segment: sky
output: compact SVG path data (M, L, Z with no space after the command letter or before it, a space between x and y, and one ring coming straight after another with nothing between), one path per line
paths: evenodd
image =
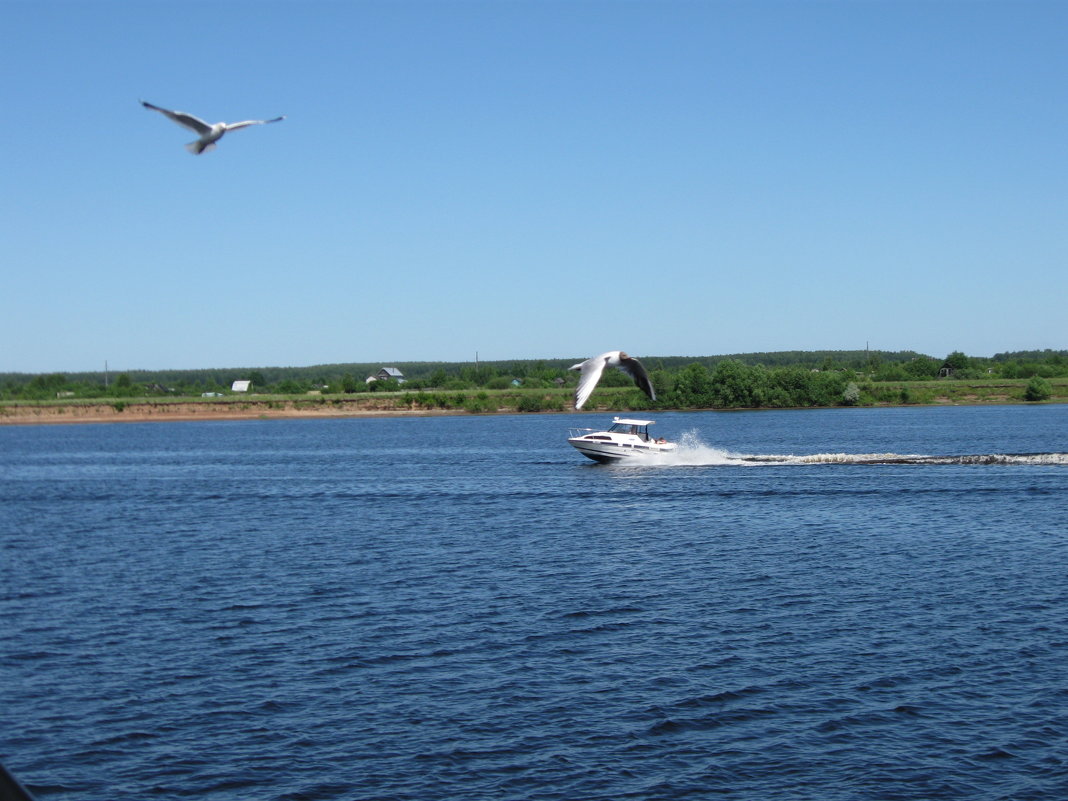
M616 348L637 356L698 356L786 350L915 350L938 358L1068 346L1068 4L1057 0L612 0L127 0L0 0L0 75L6 123L0 127L0 372L63 372L313 365L334 363L582 358ZM216 122L287 115L282 123L230 132L211 153L193 157L182 147L196 136L138 102L142 99Z

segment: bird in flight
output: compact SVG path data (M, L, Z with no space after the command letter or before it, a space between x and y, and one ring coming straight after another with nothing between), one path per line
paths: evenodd
M610 351L576 364L568 369L581 372L575 395L575 410L580 410L598 383L606 367L613 367L631 376L638 387L646 393L652 400L656 400L655 392L650 379L644 367L638 359L629 356L624 351Z
M259 125L277 122L286 119L282 116L266 120L249 120L232 123L219 122L214 124L210 124L190 114L180 111L174 111L162 108L142 100L142 105L148 109L158 111L178 124L195 132L200 136L197 140L186 145L187 150L196 155L212 150L216 147L215 143L228 132L254 125Z

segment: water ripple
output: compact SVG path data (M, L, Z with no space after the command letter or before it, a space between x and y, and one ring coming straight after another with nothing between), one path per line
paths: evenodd
M591 469L559 455L558 418L202 424L0 430L0 625L0 756L40 798L86 801L201 796L219 801L323 799L567 800L725 798L845 801L919 798L988 801L1060 798L1068 785L1068 714L1064 499L1068 475L1051 455L1064 454L1068 419L1049 406L1016 411L917 410L917 414L807 415L687 416L681 425L722 426L709 441L738 440L741 454L1016 453L1016 457L851 464L838 458Z

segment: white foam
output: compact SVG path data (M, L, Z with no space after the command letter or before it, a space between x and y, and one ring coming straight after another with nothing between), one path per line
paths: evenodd
M739 453L706 444L696 430L691 429L680 436L677 449L673 452L627 459L629 466L756 466L834 464L846 465L927 464L988 465L1068 465L1068 453L1011 454L935 455L884 453L820 453L803 455L785 454L751 454Z

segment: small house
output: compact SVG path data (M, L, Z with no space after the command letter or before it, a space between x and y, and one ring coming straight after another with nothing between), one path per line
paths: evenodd
M400 383L404 383L406 379L398 368L394 367L382 367L376 374L374 377L377 380L394 380Z

